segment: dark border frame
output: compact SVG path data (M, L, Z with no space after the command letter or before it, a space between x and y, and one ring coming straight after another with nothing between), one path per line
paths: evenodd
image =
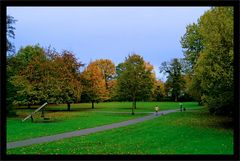
M1 62L0 72L1 70L0 84L1 82L0 91L0 97L1 109L0 107L1 119L0 125L1 127L1 159L6 160L31 160L35 159L42 160L100 160L169 160L236 160L240 160L239 137L239 124L240 120L239 115L239 106L240 102L239 91L240 87L239 74L240 69L239 62L240 62L239 55L239 40L240 36L239 19L239 13L240 2L237 0L201 0L203 1L195 0L78 0L61 0L57 1L51 0L4 0L0 1L1 9L0 7L1 17L0 21L1 27L1 42L0 46L1 52L0 58ZM9 6L33 6L31 7L38 6L54 6L58 7L63 6L77 6L81 7L88 6L110 6L125 7L129 6L134 7L146 6L150 7L163 6L161 7L168 6L176 7L185 6L197 7L204 6L234 6L234 74L235 91L234 98L236 108L234 112L234 155L6 155L6 108L2 108L6 105L6 47L6 8Z

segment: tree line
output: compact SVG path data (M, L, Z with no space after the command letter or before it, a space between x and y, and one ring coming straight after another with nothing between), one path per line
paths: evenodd
M134 107L136 109L136 101L158 100L157 99L156 95L160 93L163 95L163 82L157 80L151 64L145 61L140 55L132 54L127 57L124 62L117 65L117 67L110 59L98 59L86 65L79 61L72 52L65 50L60 53L50 48L44 49L38 45L30 46L30 45L20 49L16 54L7 57L7 86L9 105L26 105L30 108L31 105L38 104L45 102L57 104L62 103L66 103L69 111L71 103L88 102L92 102L92 108L94 108L94 103L104 101L133 101Z
M50 103L66 103L69 111L71 103L86 102L91 102L94 109L94 103L104 101L132 101L132 115L138 101L162 101L168 99L174 101L191 101L195 100L208 107L211 113L231 115L234 104L233 97L233 7L214 7L207 11L199 18L197 23L189 24L186 28L186 33L182 36L180 41L184 52L184 58L179 59L175 58L169 61L163 62L159 68L161 73L167 74L167 78L166 82L157 79L152 66L149 62L145 61L143 57L135 53L128 55L123 62L116 65L109 59L100 59L93 61L86 65L79 61L71 51L66 50L58 52L51 48L45 49L37 45L23 47L15 54L7 55L7 109L10 111L13 104L26 105L40 104L46 101ZM11 17L7 24L9 34L8 41L9 53L14 48L9 39L14 38L14 34L12 25L16 22L10 15L7 18Z

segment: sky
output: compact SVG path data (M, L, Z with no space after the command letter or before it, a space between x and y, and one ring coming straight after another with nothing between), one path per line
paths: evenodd
M21 47L38 44L46 49L50 45L58 51L68 50L74 53L78 60L87 65L91 61L102 58L107 59L111 59L116 65L124 61L127 56L132 53L136 53L142 56L144 60L150 62L154 67L157 78L166 81L166 76L158 72L163 61L169 61L174 58L184 58L183 51L181 47L180 40L186 31L186 26L197 21L210 7L7 7L7 14L13 16L17 21L14 26L16 28L15 33L15 39L11 40L14 44L17 52Z

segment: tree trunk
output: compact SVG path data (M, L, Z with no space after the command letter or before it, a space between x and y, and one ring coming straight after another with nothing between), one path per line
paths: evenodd
M132 107L132 115L134 115L134 109L136 109L136 102L135 98L133 98Z
M132 105L132 115L134 115L134 102Z
M70 111L70 103L68 101L67 106L67 110Z
M175 102L177 102L177 99L178 101L176 94L175 96Z
M94 101L92 101L92 109L94 109Z

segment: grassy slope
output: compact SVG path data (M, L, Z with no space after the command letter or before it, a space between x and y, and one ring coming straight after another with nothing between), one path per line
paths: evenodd
M12 149L7 151L8 154L233 154L233 134L232 129L224 128L224 122L229 122L230 120L226 118L210 116L205 109L199 109L190 111L173 113L162 117L129 126L84 136L76 137L48 143L35 145L23 148Z

